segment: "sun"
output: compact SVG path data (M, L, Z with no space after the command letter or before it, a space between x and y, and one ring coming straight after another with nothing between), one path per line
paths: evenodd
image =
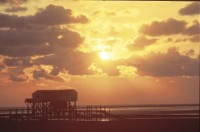
M99 51L99 56L101 60L110 60L111 59L111 55L107 52L104 51L100 52Z

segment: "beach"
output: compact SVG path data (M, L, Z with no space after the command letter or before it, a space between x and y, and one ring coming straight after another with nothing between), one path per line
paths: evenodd
M1 124L0 129L1 132L69 132L67 131L74 132L199 132L199 118L171 118L168 119L135 119L120 121L86 121L88 122L81 121L77 122L61 121L43 121L21 122L3 123Z

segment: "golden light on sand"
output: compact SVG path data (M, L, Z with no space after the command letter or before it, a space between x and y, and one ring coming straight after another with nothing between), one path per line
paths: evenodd
M111 55L107 52L104 51L100 52L99 51L99 56L101 60L110 60L111 59Z

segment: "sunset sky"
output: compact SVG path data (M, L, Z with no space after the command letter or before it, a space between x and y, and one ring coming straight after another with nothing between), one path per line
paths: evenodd
M110 1L58 0L0 0L0 107L9 106L24 106L24 99L30 97L33 92L38 89L56 89L73 88L77 90L79 94L78 104L174 104L194 104L199 103L199 72L200 44L200 3L196 2L172 2L162 1L158 2L150 1Z

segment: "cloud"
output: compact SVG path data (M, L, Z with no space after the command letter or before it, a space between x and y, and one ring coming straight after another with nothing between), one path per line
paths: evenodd
M171 18L168 19L163 21L154 21L150 24L145 24L139 29L139 33L140 32L146 35L153 36L168 35L177 34L183 32L183 30L184 30L187 23L185 21L181 21Z
M27 75L26 77L25 71L24 73L23 69L24 71L23 67L17 67L13 68L7 68L7 72L9 73L7 73L10 80L10 81L19 82L24 82L28 80L29 79Z
M105 9L99 9L93 12L92 14L96 17L120 17L120 18L124 17L122 18L127 17L134 17L138 16L138 10L134 9L128 9L120 11L119 10L117 11L111 9L107 9L103 8Z
M16 57L12 58L5 58L3 61L3 62L6 66L13 67L23 66L24 67L28 67L32 66L31 59L32 58L24 57L20 57L22 58Z
M182 39L177 39L173 42L176 43L185 42L189 39L184 38Z
M26 11L28 8L27 7L15 6L13 7L12 7L5 9L5 12L17 12Z
M24 56L41 55L45 55L55 53L55 50L59 50L60 48L65 49L73 49L77 47L82 43L84 39L81 37L79 33L65 29L56 28L52 28L48 27L50 28L34 29L12 29L5 31L0 31L0 54L8 56L20 57ZM60 39L59 36L63 36Z
M19 75L10 75L9 79L12 81L17 82L23 82L27 81L27 78L19 77Z
M24 17L20 17L16 15L12 15L4 14L0 13L0 21L1 19L0 23L0 27L3 28L16 28L27 27L28 23L27 24L27 19Z
M169 18L169 19L161 21L153 21L153 22L149 24L145 24L140 27L139 32L145 35L153 36L170 35L182 34L191 36L192 35L200 34L200 25L198 21L196 20L194 21L192 25L187 26L188 23L187 22L183 20L181 21L171 18Z
M71 31L67 29L63 29L51 27L49 28L43 28L39 29L35 28L31 29L12 29L4 31L1 31L0 29L0 45L15 46L38 46L42 45L51 44L49 45L56 43L61 45L59 46L61 46L65 47L66 45L70 47L76 47L77 45L78 42L79 44L82 40L81 37L77 32ZM59 38L59 36L62 36L62 38Z
M54 68L53 66L52 72L51 70L50 75L55 76L57 76L60 72L60 71L59 67L55 66Z
M57 25L71 23L86 23L88 22L88 18L86 16L82 15L77 16L73 16L72 12L73 11L69 9L65 9L65 8L61 6L50 5L45 8L46 9L41 10L35 14L36 15L30 18L33 23L45 25Z
M157 39L150 39L144 36L138 36L134 41L132 44L127 45L127 48L131 50L142 50L146 47L156 42Z
M61 82L65 81L60 77L58 76L53 76L47 73L48 72L43 69L37 69L39 70L35 70L34 69L33 74L34 79L38 80L39 79L43 79L41 78L45 79L50 80Z
M81 15L76 16L76 17L72 15L72 10L63 8L62 6L49 5L44 9L42 9L34 15L30 16L21 16L4 14L0 13L0 54L8 56L19 57L37 55L42 55L53 54L57 50L62 49L71 48L72 50L76 48L83 42L84 38L77 32L69 30L65 28L61 28L55 25L74 23L85 23L87 19L85 16Z
M187 56L194 56L195 55L195 51L192 49L188 50L184 52Z
M86 23L90 20L85 16L80 14L76 16L74 16L72 10L70 9L65 9L65 8L61 6L50 5L45 8L46 9L41 9L33 15L27 16L23 16L11 15L0 13L0 27L19 28L24 28L36 26L42 26L59 25L63 24L82 23ZM14 10L18 10L22 8L12 7L14 8L9 8L10 11ZM38 27L40 28L42 27Z
M106 62L104 62L100 61L95 63L96 67L100 69L101 69L102 73L107 74L109 76L116 76L120 75L119 69L116 67L121 64L117 61L110 60Z
M37 59L36 61L35 59L35 64L37 64L50 65L54 67L54 68L51 73L53 75L59 74L57 73L64 70L67 71L71 75L88 75L93 73L88 69L88 68L97 57L98 56L94 53L85 53L77 51L64 51L66 52L61 52L57 54L51 55Z
M128 59L126 62L128 66L133 66L137 68L137 74L143 76L165 77L182 76L198 76L199 74L199 58L191 58L185 55L181 55L176 48L169 48L167 53L151 53L143 57L137 57L139 58L133 57Z
M190 39L191 42L200 42L200 35L194 35L196 36L192 36Z
M182 8L179 10L179 14L184 15L196 15L200 14L200 3L198 2L193 2L195 3L191 3L187 5L187 6Z
M18 67L19 72L16 70L7 70L6 74L10 81L21 82L29 80L31 75L35 79L43 79L57 81L64 81L62 78L60 73L64 73L67 72L72 75L80 75L91 74L91 71L88 70L89 65L92 63L92 59L93 55L86 53L76 51L76 48L80 46L84 39L77 31L73 31L66 28L62 28L58 25L67 24L71 24L84 23L88 22L88 18L83 15L78 15L74 16L72 10L63 8L62 6L49 5L44 9L40 9L36 14L28 16L22 16L12 15L0 13L0 55L4 55L2 63L6 66L6 69L17 69ZM41 68L41 65L48 65L52 67L52 71L48 72L44 69ZM27 68L30 69L31 73L25 73ZM30 58L37 57L34 59Z
M21 4L25 2L27 2L27 0L0 0L0 3L5 4L12 4L16 5L17 4Z
M0 64L0 72L6 67L2 64Z
M38 55L46 55L54 53L55 50L53 46L37 46L39 47L35 46L23 46L13 47L1 46L0 49L0 54L3 55L13 57L28 57Z
M6 66L11 67L23 67L21 68L44 65L49 65L53 67L52 72L47 72L40 69L38 70L34 70L32 74L35 80L44 78L42 79L57 81L63 81L59 74L59 73L67 71L70 75L81 75L92 74L88 69L89 65L93 62L91 58L95 55L76 51L75 50L82 42L84 40L79 34L79 33L68 30L69 29L51 28L38 30L32 29L29 30L25 29L13 29L14 31L12 33L11 29L8 31L4 31L0 36L2 35L2 37L0 37L0 54L10 57L4 58L3 62ZM23 81L16 75L9 75L9 71L8 74L11 81ZM37 59L31 60L30 57L39 55L42 56ZM5 35L2 34L8 33Z
M100 15L111 16L116 16L116 12L115 11L107 10L103 9L105 10L98 10L94 12L93 13L94 16L98 16L99 18Z
M194 21L193 23L194 24L186 28L183 32L183 34L190 35L195 35L200 34L200 25L198 21Z

